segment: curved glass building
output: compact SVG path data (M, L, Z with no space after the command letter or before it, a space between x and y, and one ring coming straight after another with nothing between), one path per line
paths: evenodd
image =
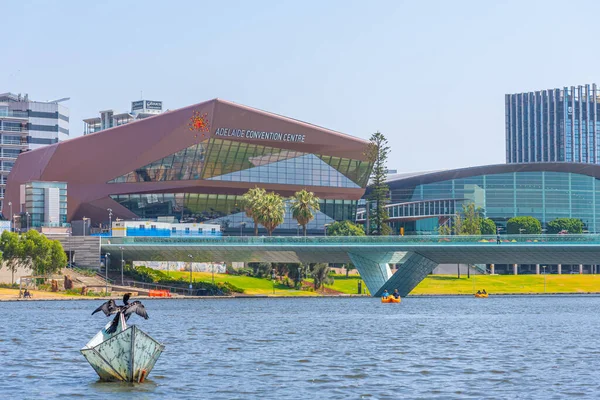
M465 203L473 203L482 209L485 216L494 220L497 226L504 227L509 219L516 216L532 216L541 221L543 227L549 222L557 218L574 218L581 219L585 225L584 229L590 232L600 232L600 167L592 164L568 163L526 163L483 166L468 168L434 172L392 175L387 182L390 188L390 201L387 206L391 225L395 233L399 233L403 227L405 233L427 234L436 232L439 226L448 222ZM357 213L357 221L366 222L364 208Z

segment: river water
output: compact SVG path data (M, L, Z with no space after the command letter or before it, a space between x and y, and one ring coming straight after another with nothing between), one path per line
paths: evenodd
M150 319L145 321L135 316L130 320L167 346L146 384L102 383L78 351L106 322L104 316L89 314L101 301L0 302L0 399L47 399L56 398L113 399L300 399L333 398L337 399L460 398L507 398L546 399L571 397L600 398L599 297L586 296L476 298L466 297L407 298L400 304L383 304L373 298L328 298L197 300L144 300Z

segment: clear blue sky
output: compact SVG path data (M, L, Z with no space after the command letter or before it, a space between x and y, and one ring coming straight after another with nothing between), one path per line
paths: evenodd
M496 2L468 1L178 1L18 1L2 2L3 61L0 65L0 92L29 93L31 99L48 100L70 96L71 131L74 136L82 134L82 118L95 116L100 109L129 110L131 100L143 98L163 101L166 108L173 109L218 97L299 119L363 138L380 129L389 139L393 153L388 167L407 172L505 162L504 94L596 82L600 83L597 16L600 12L600 1L510 1Z

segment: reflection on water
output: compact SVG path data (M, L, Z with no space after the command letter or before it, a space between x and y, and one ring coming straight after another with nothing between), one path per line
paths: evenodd
M201 300L145 300L150 318L147 322L133 316L131 320L167 347L145 384L102 383L78 351L106 322L105 318L90 313L100 302L80 301L0 303L0 354L1 398L32 398L141 399L326 398L529 398L600 397L600 385L595 377L600 367L600 345L597 341L599 297L566 297L409 298L398 304L381 304L378 299L358 298Z

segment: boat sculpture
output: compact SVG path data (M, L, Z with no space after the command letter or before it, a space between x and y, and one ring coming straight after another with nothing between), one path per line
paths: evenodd
M401 298L396 298L392 296L388 296L387 298L382 297L381 300L382 303L399 303L401 302Z
M101 381L120 381L141 383L147 378L165 347L135 325L127 326L126 317L123 312L117 311L115 319L118 318L116 328L112 325L117 321L111 321L88 342L80 351L99 376Z

